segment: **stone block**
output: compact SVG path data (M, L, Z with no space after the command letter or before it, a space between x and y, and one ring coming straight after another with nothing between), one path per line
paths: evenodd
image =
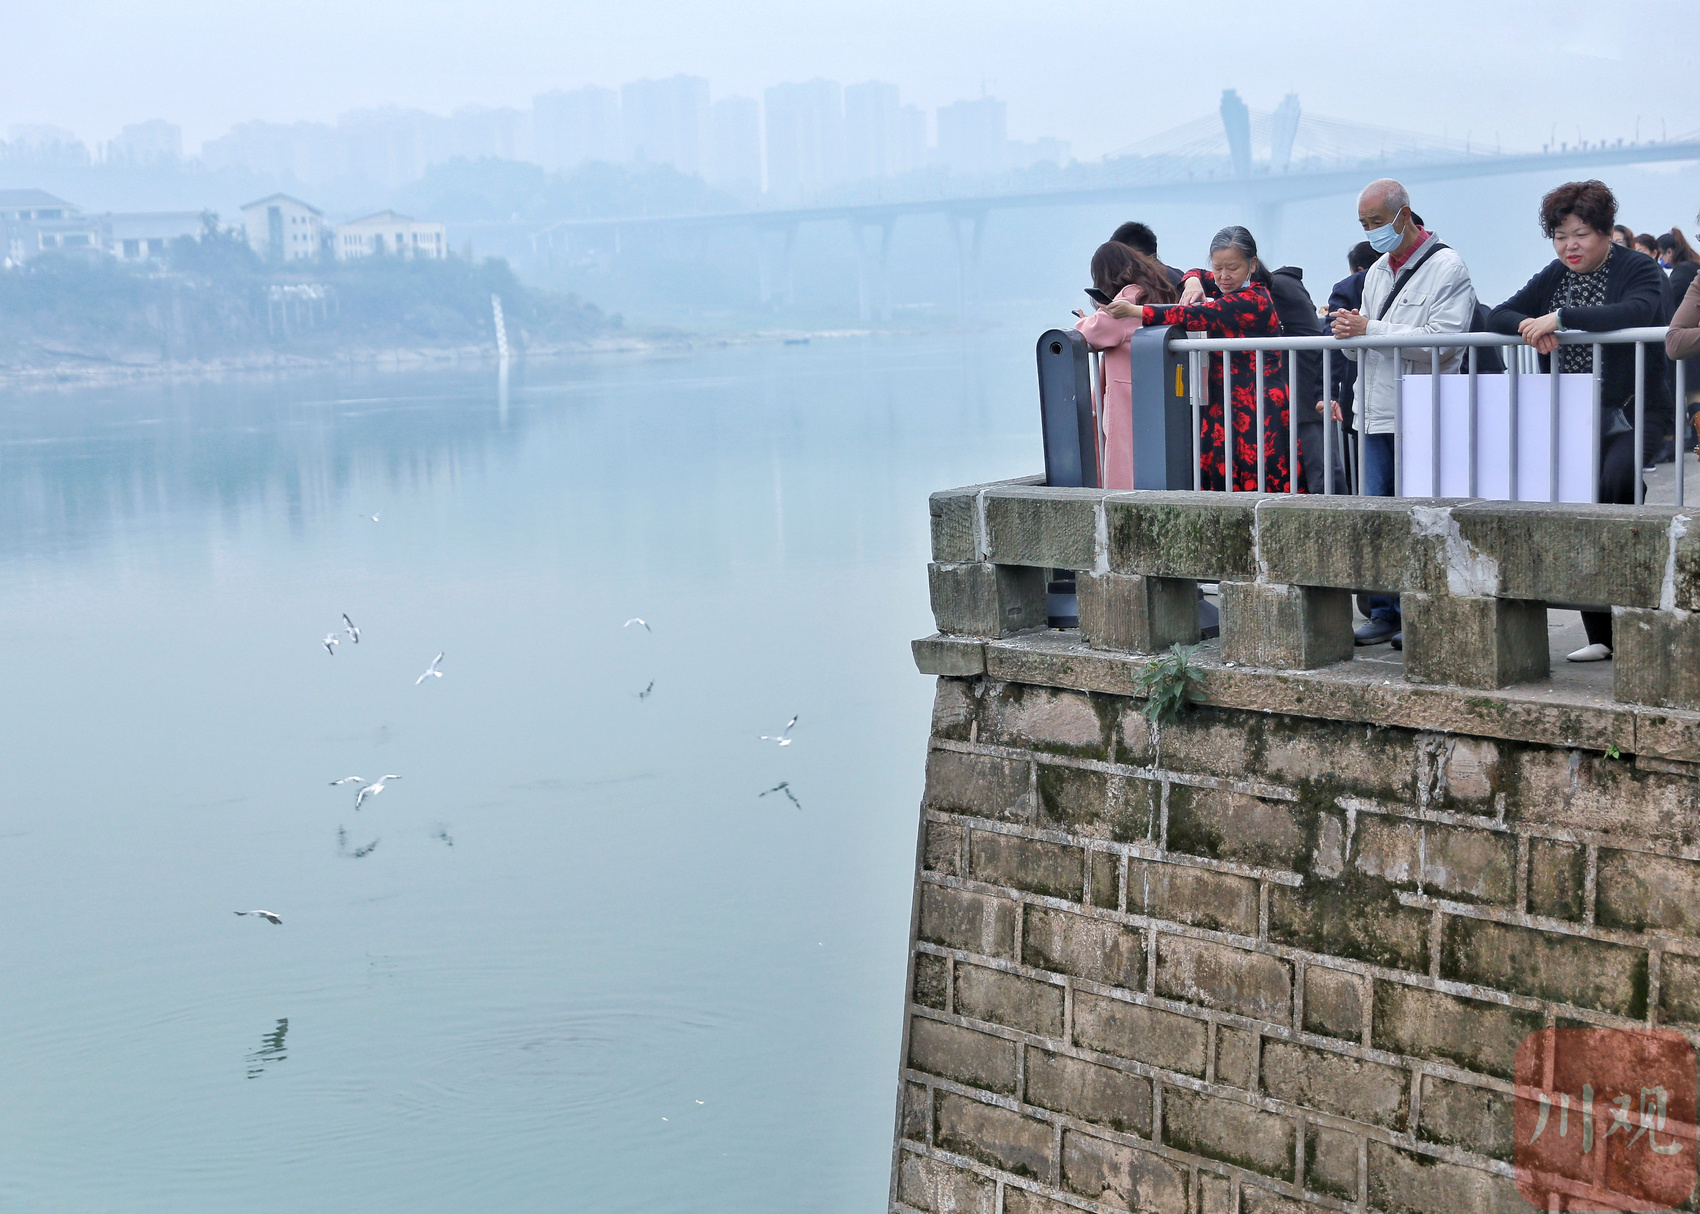
M923 806L930 810L959 813L977 817L1022 822L1032 819L1031 768L1029 762L984 755L934 749L928 752Z
M1119 924L1040 907L1028 907L1023 934L1023 962L1029 966L1128 989L1141 990L1145 987L1146 969L1145 933Z
M1397 1053L1449 1061L1462 1067L1503 1078L1512 1078L1516 1050L1526 1036L1545 1026L1542 1014L1378 979L1375 983L1372 1041L1377 1048Z
M1109 704L1102 698L1083 693L1007 682L995 688L983 708L980 737L982 742L1084 758L1107 759L1109 749Z
M1596 922L1604 927L1692 936L1700 935L1700 864L1652 854L1601 849L1598 856Z
M1618 607L1613 614L1613 693L1617 701L1685 709L1700 709L1700 614Z
M1163 1095L1164 1144L1289 1182L1294 1178L1296 1124L1292 1117L1263 1111L1241 1102L1166 1086Z
M1064 997L1062 987L983 966L957 964L955 978L955 1010L957 1014L972 1019L983 1020L1045 1037L1056 1038L1062 1034Z
M1096 569L1097 508L1105 493L1097 489L1035 486L989 488L983 494L987 548L984 559L998 564L1074 570Z
M980 486L971 486L932 493L929 499L929 512L932 561L961 564L982 561L985 555L981 548L978 501Z
M1237 1209L1233 1183L1229 1178L1200 1171L1198 1180L1200 1196L1200 1214L1237 1214Z
M910 1020L909 1065L915 1070L975 1087L1010 1095L1015 1092L1017 1073L1014 1043L988 1034L934 1020L915 1017Z
M980 681L969 678L941 678L936 680L931 721L931 736L936 739L945 739L962 742L971 741L980 706Z
M1220 585L1222 652L1224 660L1256 668L1294 670L1314 669L1352 658L1353 648L1351 594L1346 590L1285 584L1223 581Z
M1082 573L1077 579L1080 635L1092 648L1148 654L1160 653L1175 644L1193 644L1200 639L1197 581L1110 573Z
M923 869L957 877L962 875L962 851L966 829L960 825L931 821L926 823L923 862Z
M1661 1024L1700 1028L1700 959L1667 952L1662 958L1660 987L1659 1020Z
M1441 783L1436 791L1440 805L1472 812L1489 812L1495 793L1500 790L1499 771L1500 745L1492 739L1453 736L1445 739L1441 755L1442 762Z
M1137 777L1121 777L1119 797L1114 800L1109 825L1111 839L1117 842L1156 841L1161 817L1162 788L1160 782Z
M1071 1129L1063 1134L1061 1172L1063 1188L1109 1207L1157 1213L1189 1210L1186 1172L1154 1153L1097 1138Z
M927 883L921 886L921 907L919 938L930 943L985 955L1014 959L1014 930L1017 905L1009 900Z
M1270 896L1270 939L1310 950L1393 968L1428 972L1431 915L1427 911L1401 906L1393 885L1378 879L1350 876L1330 881L1308 880L1303 887L1272 886Z
M932 1214L995 1214L996 1187L994 1182L971 1172L919 1154L903 1152L899 1163L898 1198L905 1204Z
M1492 1158L1509 1161L1513 1156L1513 1099L1512 1094L1483 1087L1458 1083L1432 1075L1425 1075L1423 1079L1419 1136L1425 1140L1453 1146Z
M970 871L976 880L1055 897L1081 901L1084 885L1084 850L1080 848L975 829L970 837Z
M1509 905L1515 896L1517 844L1514 837L1503 832L1428 824L1424 827L1425 851L1423 878L1424 890L1458 900Z
M1096 908L1120 910L1120 859L1115 853L1095 851L1089 853L1089 868L1090 886L1088 892L1088 903Z
M1257 1186L1247 1185L1242 1189L1242 1203L1246 1214L1326 1214L1336 1214L1331 1207L1286 1196Z
M919 673L931 676L957 678L978 676L985 672L985 648L983 644L964 637L932 636L911 641L912 656Z
M1245 735L1255 742L1256 770L1266 778L1310 787L1319 795L1352 793L1398 800L1414 796L1416 761L1415 733L1409 730L1374 726L1359 722L1322 720L1257 712L1236 714L1249 725Z
M1521 600L1441 594L1405 594L1401 600L1404 634L1405 676L1409 682L1476 688L1499 688L1550 676L1550 657L1545 604Z
M1107 837L1110 831L1108 818L1111 777L1105 773L1042 763L1037 768L1036 786L1041 825L1089 837Z
M1315 1125L1306 1125L1306 1188L1348 1201L1356 1200L1359 1188L1359 1139L1348 1132Z
M936 1092L935 1097L935 1145L952 1152L1016 1174L1038 1180L1047 1180L1052 1172L1054 1152L1054 1133L1048 1124L1001 1107L945 1092Z
M1537 915L1580 922L1583 917L1586 853L1582 846L1534 837L1530 842L1529 911Z
M1150 1079L1031 1047L1026 1056L1026 1102L1086 1122L1103 1125L1115 1131L1149 1137L1152 1125L1152 1088Z
M1077 991L1074 1000L1074 1040L1080 1047L1198 1077L1205 1072L1206 1022L1163 1010Z
M1402 888L1416 888L1422 864L1422 823L1416 820L1377 814L1359 814L1353 835L1350 859L1351 867L1358 872Z
M1306 807L1298 803L1260 798L1221 789L1197 788L1178 785L1171 787L1167 844L1170 850L1217 859L1287 870L1299 870L1309 853L1312 823Z
M1587 751L1531 746L1507 755L1507 818L1539 829L1589 831L1687 847L1700 842L1695 826L1700 820L1696 781L1687 776L1640 769L1632 764Z
M1303 1026L1306 1031L1354 1041L1361 1040L1366 1006L1368 1002L1368 980L1360 975L1315 965L1307 965L1304 972L1304 1005Z
M1430 556L1428 546L1413 533L1409 502L1395 499L1356 498L1343 510L1337 498L1299 497L1270 499L1258 508L1258 549L1270 581L1395 594L1410 588L1413 567Z
M1494 563L1498 594L1510 598L1558 603L1657 607L1669 557L1669 519L1675 511L1645 506L1494 502L1459 504L1450 510L1460 538Z
M1186 937L1161 935L1157 936L1156 991L1163 996L1282 1025L1291 1024L1292 998L1292 965L1279 957Z
M1264 1041L1261 1072L1264 1090L1273 1097L1316 1110L1401 1132L1405 1127L1409 1100L1409 1071L1330 1051L1320 1050L1290 1042L1273 1039Z
M1163 724L1161 735L1161 763L1166 770L1203 775L1232 776L1245 775L1255 760L1255 750L1247 744L1253 734L1252 714L1197 704L1179 719ZM1117 761L1147 766L1159 758L1153 750L1150 724L1143 711L1143 701L1127 700L1121 715L1118 733Z
M1636 1018L1646 1014L1648 989L1647 951L1579 937L1453 916L1445 923L1441 968L1444 977Z
M1250 1031L1218 1026L1215 1081L1219 1084L1251 1091L1257 1091L1259 1035Z
M1530 1208L1518 1192L1513 1178L1406 1152L1379 1142L1368 1142L1368 1198L1371 1207L1393 1214L1528 1214Z
M1128 912L1243 935L1255 935L1258 921L1258 883L1251 879L1188 865L1130 859L1128 863L1127 904Z
M1254 534L1254 507L1261 497L1252 494L1180 491L1115 494L1105 498L1110 570L1114 572L1211 581L1225 578L1250 580L1257 575Z
M1079 1208L1018 1186L1010 1185L1004 1189L1003 1214L1079 1214Z
M964 564L929 563L929 586L936 627L941 634L980 637L998 637L1046 625L1046 569L975 562Z
M932 1117L930 1092L925 1085L905 1081L904 1088L901 1136L905 1139L921 1142L925 1141Z
M915 968L913 998L917 1004L942 1011L947 1011L948 965L946 959L929 954L918 954L915 958Z

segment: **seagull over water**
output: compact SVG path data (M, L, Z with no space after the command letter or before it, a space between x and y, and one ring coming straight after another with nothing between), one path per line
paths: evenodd
M793 739L789 736L792 729L796 724L799 718L794 715L786 725L779 736L761 735L760 740L772 741L781 746L787 746L791 744Z
M344 777L330 782L333 787L353 781L362 785L357 792L355 807L359 811L365 800L383 792L388 781L403 778L397 774L387 774L377 780L368 782L361 776Z
M340 643L340 639L333 633L328 633L321 643L326 649L328 653L334 656L335 652L335 646Z
M345 624L345 630L355 644L358 644L360 640L360 631L352 622L347 613L342 613L342 618Z
M642 626L646 632L652 632L651 627L643 619L635 617L626 621L622 628L628 628L634 624Z
M232 912L239 916L259 916L275 925L281 925L282 921L281 917L273 912L261 909L257 909L249 911L238 911Z
M380 522L381 512L369 516L363 515L361 517L365 518L374 523Z
M425 672L416 679L416 686L424 682L426 678L431 677L442 678L443 676L440 666L445 654L440 652L432 662Z

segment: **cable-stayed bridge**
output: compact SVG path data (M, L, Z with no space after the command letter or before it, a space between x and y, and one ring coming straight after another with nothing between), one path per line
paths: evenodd
M949 219L958 252L959 298L964 298L977 266L985 220L993 211L1109 204L1237 204L1247 209L1262 240L1277 236L1286 204L1317 198L1354 194L1375 177L1393 176L1409 185L1538 172L1572 175L1617 166L1700 160L1700 130L1673 139L1550 143L1538 151L1502 151L1496 134L1489 139L1439 137L1305 114L1292 93L1274 111L1251 111L1233 90L1227 90L1217 114L1205 116L1120 149L1098 164L1070 166L1061 183L1046 189L853 197L816 205L717 212L561 220L536 232L530 242L540 257L643 238L646 233L708 231L742 226L779 236L779 266L762 265L762 299L777 290L789 300L793 291L791 263L797 232L805 224L845 224L858 254L861 314L864 321L882 305L892 231L901 218L928 215Z

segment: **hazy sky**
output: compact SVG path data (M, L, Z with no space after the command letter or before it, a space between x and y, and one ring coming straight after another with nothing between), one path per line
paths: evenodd
M823 76L846 82L875 78L899 83L906 99L930 108L986 89L1007 101L1012 137L1055 135L1072 141L1075 156L1091 158L1215 109L1223 87L1236 87L1254 109L1271 109L1287 91L1297 91L1307 112L1400 127L1538 148L1556 125L1563 140L1632 137L1639 116L1643 136L1700 130L1700 92L1683 32L1695 32L1692 6L1679 0L1647 0L1610 7L1569 1L1433 0L1423 3L1070 3L743 0L738 5L672 0L293 0L106 0L8 5L0 51L0 130L14 123L57 123L91 141L110 138L122 124L159 116L182 124L189 151L243 119L328 120L348 109L393 103L444 112L468 103L523 106L541 90L689 72L709 78L714 95L757 95L769 83Z

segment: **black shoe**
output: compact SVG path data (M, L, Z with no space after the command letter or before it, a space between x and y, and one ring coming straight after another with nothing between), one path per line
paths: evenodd
M1399 625L1393 622L1379 619L1371 619L1354 631L1354 640L1356 646L1368 646L1384 643L1399 633L1400 629Z
M1390 640L1390 645L1393 650L1402 651L1402 629L1394 633Z

